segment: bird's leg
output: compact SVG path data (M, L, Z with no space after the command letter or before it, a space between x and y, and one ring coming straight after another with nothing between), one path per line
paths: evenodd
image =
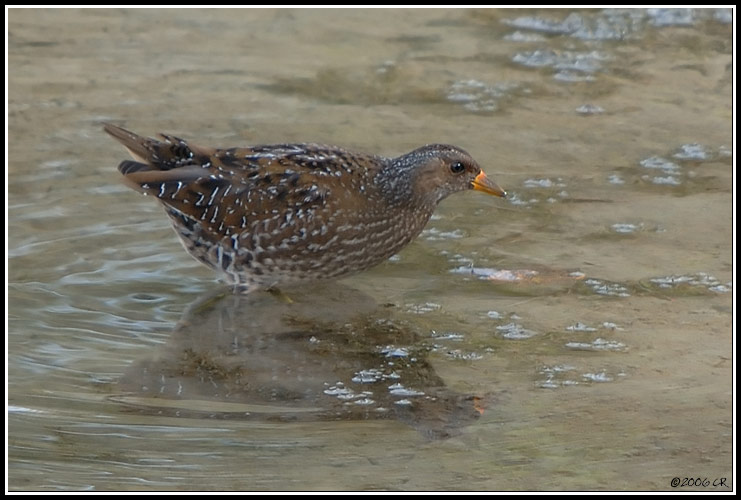
M275 287L270 287L267 291L272 295L285 303L290 304L294 302L290 297L277 288Z
M247 295L261 288L260 286L254 283L237 283L234 285L233 292L237 294Z

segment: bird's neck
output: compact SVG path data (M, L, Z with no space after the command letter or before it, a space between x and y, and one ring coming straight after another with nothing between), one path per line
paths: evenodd
M390 205L400 208L432 214L437 204L433 197L427 196L418 189L415 189L415 176L417 172L413 165L400 161L401 157L385 165L375 177L375 182L380 192Z

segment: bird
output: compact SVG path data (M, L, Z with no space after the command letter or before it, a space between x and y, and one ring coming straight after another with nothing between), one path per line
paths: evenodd
M397 253L421 233L440 201L457 191L474 190L504 198L507 193L486 176L476 161L464 150L452 145L429 144L394 158L354 152L335 146L311 143L280 144L225 148L203 147L171 135L159 134L157 139L141 136L107 122L103 129L127 148L134 160L123 160L118 167L126 185L146 195L154 196L162 204L186 250L197 260L220 273L236 291L246 294L258 289L274 290L281 286L335 279L371 268Z

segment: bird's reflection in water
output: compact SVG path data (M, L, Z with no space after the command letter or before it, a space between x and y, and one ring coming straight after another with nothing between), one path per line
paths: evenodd
M428 360L429 347L406 323L391 319L388 309L378 308L369 296L341 285L333 284L295 290L285 290L285 297L261 291L244 296L225 293L201 299L190 307L164 347L156 352L151 359L135 362L121 379L119 390L124 393L114 398L130 409L152 414L202 418L251 419L267 421L397 419L407 423L432 439L453 435L480 415L482 402L478 397L454 392L447 388Z

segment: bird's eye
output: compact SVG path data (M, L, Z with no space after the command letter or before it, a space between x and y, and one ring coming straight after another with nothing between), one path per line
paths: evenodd
M455 162L450 165L450 171L454 174L460 174L464 172L465 168L464 164L460 162Z

